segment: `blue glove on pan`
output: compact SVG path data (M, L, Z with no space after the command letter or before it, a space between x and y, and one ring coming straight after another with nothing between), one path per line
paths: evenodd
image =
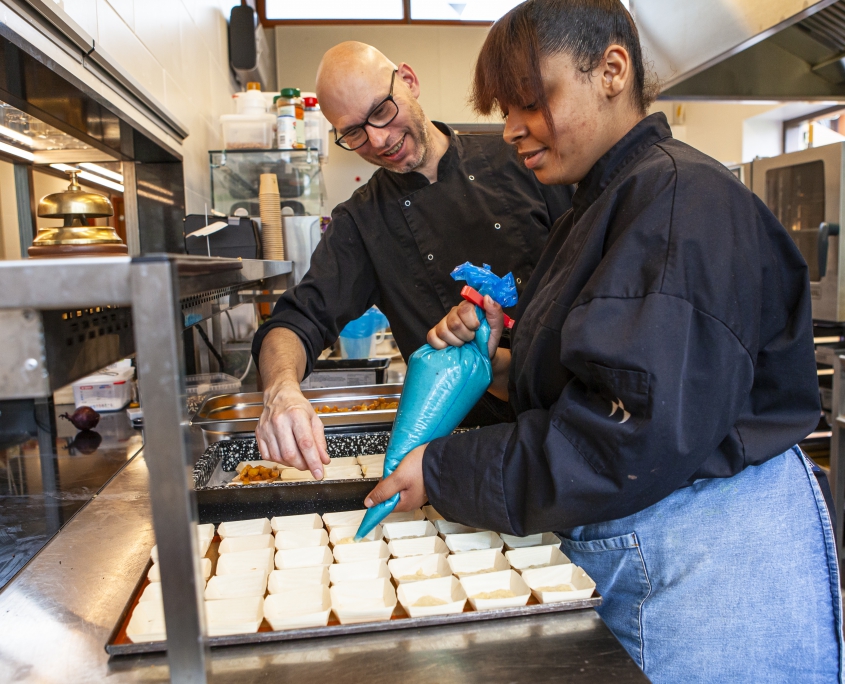
M385 457L383 475L385 479L392 474L404 456L416 447L449 434L456 428L482 396L492 381L492 368L488 353L490 330L484 311L476 306L476 313L481 324L472 343L436 351L428 343L412 354L409 360L406 379ZM473 287L505 306L516 304L516 290L511 273L500 279L491 272L489 266L479 268L467 262L454 270L451 276L456 280L465 280ZM358 541L375 528L397 505L401 496L398 494L368 510L355 536Z

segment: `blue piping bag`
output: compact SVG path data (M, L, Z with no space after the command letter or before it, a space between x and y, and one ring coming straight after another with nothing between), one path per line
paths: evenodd
M385 478L392 474L404 456L416 447L451 433L480 399L492 381L492 369L487 350L490 332L484 311L477 306L476 313L481 324L472 343L436 351L427 343L410 356L405 383L385 457L383 474ZM368 510L355 536L356 541L362 539L393 511L401 496L398 494ZM474 272L482 272L481 278L488 283L487 291L496 301L504 292L516 300L516 286L498 288L489 287L490 276L497 281L504 281L486 270L465 263L453 272L453 278L473 283Z

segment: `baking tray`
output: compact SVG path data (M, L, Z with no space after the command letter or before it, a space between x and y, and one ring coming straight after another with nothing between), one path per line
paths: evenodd
M262 392L220 395L207 398L192 417L191 424L201 428L209 442L225 439L254 432L264 407ZM303 390L304 395L314 406L329 405L347 407L380 398L400 400L403 384L381 384L351 387L329 388ZM370 411L352 411L345 413L318 414L327 432L347 431L350 426L363 426L372 430L376 427L389 430L395 419L396 409Z
M601 605L602 597L596 590L591 598L558 603L540 604L532 594L527 606L481 611L472 610L468 602L464 612L457 614L412 618L407 615L399 602L390 620L343 625L331 613L328 626L312 628L273 631L266 618L256 633L233 635L207 638L210 647L217 647L276 642L408 629L527 616L592 608ZM141 594L149 582L145 579L153 562L149 561L109 638L104 650L111 656L133 655L166 652L166 641L132 643L126 635L126 627ZM216 571L217 549L220 539L216 535L207 554L215 566L212 570Z
M201 523L286 515L329 512L360 509L366 496L378 482L378 478L308 482L283 482L261 483L244 486L229 486L228 482L235 476L235 468L240 461L261 459L254 437L214 442L206 450L194 466L193 477ZM328 454L334 458L338 457L385 453L390 434L386 431L360 433L326 434Z

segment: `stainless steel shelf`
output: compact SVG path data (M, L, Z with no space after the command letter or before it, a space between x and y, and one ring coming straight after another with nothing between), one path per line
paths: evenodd
M0 360L0 400L49 396L52 391L135 352L135 338L130 307L137 292L133 292L132 273L146 263L170 263L174 272L183 328L187 328L239 304L258 300L264 290L283 289L291 269L291 262L230 259L175 255L150 255L136 258L122 257L46 259L0 262L0 291L4 292L0 317L0 345L4 352Z

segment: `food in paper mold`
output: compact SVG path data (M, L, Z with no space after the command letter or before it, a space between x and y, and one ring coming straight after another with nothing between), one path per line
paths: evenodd
M499 535L494 532L486 531L479 532L458 534L446 534L444 541L451 552L456 553L485 549L501 549L503 546L503 542Z
M228 553L221 555L218 559L216 569L216 575L239 574L246 572L257 570L262 570L269 575L273 568L273 559L274 549L270 548L265 548L248 551Z
M354 539L356 533L358 529L358 525L352 525L348 526L341 526L333 527L329 536L329 541L333 546L352 543L356 543ZM377 525L374 529L369 532L361 541L378 541L384 538L383 529L381 525Z
M426 519L434 523L439 520L444 520L443 516L438 513L432 505L427 505L422 507L423 513Z
M427 520L416 520L404 522L392 522L383 524L384 532L384 537L389 541L399 539L424 537L437 535L437 531L433 524Z
M148 584L139 598L139 603L151 601L162 603L162 586L160 582Z
M467 595L474 610L486 610L522 606L526 605L531 595L531 591L519 574L512 570L467 576L463 577L459 580Z
M270 594L280 593L304 586L324 585L329 586L329 566L313 566L272 570L270 574L267 587Z
M380 579L336 584L330 590L332 610L342 625L383 620L389 620L396 606L397 601L395 589L387 578Z
M282 476L282 471L278 466L280 464L273 464L272 468L263 465L251 466L241 469L228 484L236 486L240 485L245 486L247 485L279 481Z
M244 573L225 575L216 575L210 579L205 589L204 596L206 600L212 600L233 599L242 597L257 596L263 597L266 591L267 583L267 573L263 570L257 570Z
M400 584L447 577L451 575L451 570L444 554L430 554L419 556L412 556L401 558L394 558L388 562L388 567L394 580Z
M166 639L163 604L154 600L136 604L126 630L127 637L134 643L154 641L161 641Z
M596 584L586 573L582 568L570 563L527 570L522 573L522 578L540 603L549 603L590 598L596 588Z
M499 549L482 549L448 556L447 561L452 573L459 577L462 577L479 574L497 572L510 569L510 565Z
M276 568L282 569L332 565L332 554L328 546L316 546L285 550L280 550L276 552L275 559Z
M328 513L323 514L322 521L330 533L334 527L341 526L358 526L366 513L366 509L347 511Z
M359 465L343 466L326 465L324 469L323 477L320 481L355 479L359 479L363 478L363 473ZM294 469L287 469L282 471L281 476L281 480L285 482L318 481L313 476L310 471L301 471Z
M264 597L242 597L242 598L206 601L205 606L208 636L222 636L257 632L264 617L263 607L264 603Z
M382 520L382 524L424 520L425 518L423 511L419 508L412 511L402 512L395 512L391 513Z
M328 569L330 581L332 585L351 582L358 582L367 580L386 579L390 579L390 573L385 559L380 558L361 561L344 563L339 563L331 565Z
M212 566L211 560L207 558L201 558L200 563L201 569L204 580L208 580L211 576ZM147 579L152 583L157 583L161 581L160 571L160 567L157 563L153 564L148 573Z
M425 580L417 582L400 584L397 591L397 598L408 615L413 618L435 615L462 613L467 600L467 596L459 581L455 577L448 576L437 579Z
M275 548L278 550L285 550L321 546L327 546L330 541L325 529L312 529L310 530L301 530L281 531L276 533L275 538Z
M242 461L237 464L235 469L238 474L242 473L243 470L247 468L252 468L263 467L263 468L280 470L292 467L274 461L264 460L255 460L253 461Z
M229 537L222 540L218 547L218 553L222 554L256 550L264 548L271 548L275 545L273 535L269 534L263 535L254 535L243 537Z
M339 544L333 548L333 552L334 558L337 563L355 562L359 561L377 559L387 559L390 555L387 545L383 540L377 541L365 541L349 544Z
M361 466L362 473L364 478L381 478L383 474L383 462L382 464L364 465Z
M545 546L554 545L559 547L561 542L559 537L551 532L545 532L522 537L500 533L501 537L507 550L538 546Z
M385 454L377 454L359 455L355 458L360 466L369 465L383 465Z
M271 518L271 527L274 532L307 529L319 529L323 527L323 522L319 514L308 514L288 516L279 516Z
M568 564L570 561L560 550L557 545L548 545L522 548L510 550L505 553L506 558L514 569L521 571L548 566Z
M267 518L254 519L225 522L221 523L217 529L218 533L223 540L229 537L237 537L270 534L272 530L270 522Z
M401 558L411 556L437 554L448 554L448 548L441 538L437 536L429 536L420 538L400 539L392 541L388 544L390 555L396 558Z
M438 520L433 522L437 530L441 535L458 534L464 534L482 531L477 528L470 527L462 524L443 520Z
M326 626L331 612L331 595L328 587L323 585L312 585L269 595L265 600L264 607L264 616L274 630L297 629Z

